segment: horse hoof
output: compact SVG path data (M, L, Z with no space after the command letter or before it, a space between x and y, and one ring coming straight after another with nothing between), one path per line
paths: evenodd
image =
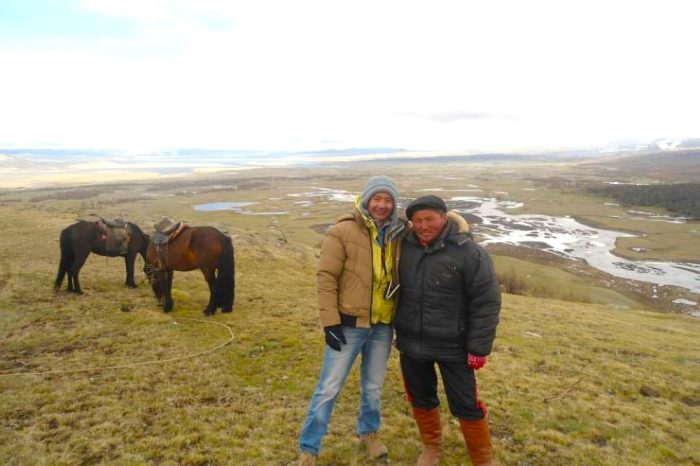
M137 288L137 285L135 284L127 284L126 286L131 289L133 289Z
M230 313L234 310L231 308L223 308L222 311L222 313Z

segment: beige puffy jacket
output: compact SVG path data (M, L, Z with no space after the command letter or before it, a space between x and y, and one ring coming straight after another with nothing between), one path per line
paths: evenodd
M368 229L359 212L341 217L328 231L322 243L320 258L317 271L317 285L321 323L325 327L341 323L341 312L344 316L343 323L353 322L356 327L367 328L371 326L370 313L372 302L372 291L373 275L371 242ZM393 259L393 282L398 284L398 260L400 252L401 238L397 238L387 245L392 248L391 254Z

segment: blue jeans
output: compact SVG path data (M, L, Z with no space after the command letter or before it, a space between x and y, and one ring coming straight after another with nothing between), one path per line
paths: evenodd
M339 353L326 345L323 365L317 386L312 397L307 417L301 431L299 443L300 450L317 456L331 417L335 402L357 357L361 353L360 379L361 401L357 422L357 434L362 435L378 431L380 426L380 416L381 394L393 337L393 329L390 325L380 324L367 328L358 328L343 326L343 332L348 344L343 344Z

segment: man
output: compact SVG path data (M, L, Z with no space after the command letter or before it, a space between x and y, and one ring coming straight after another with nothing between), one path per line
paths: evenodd
M388 451L377 435L380 425L380 399L393 336L391 324L396 308L396 291L398 287L398 260L404 223L398 216L398 193L394 182L386 176L373 176L366 182L362 195L355 198L355 213L341 217L327 233L322 243L317 275L317 284L321 322L324 328L326 345L322 370L300 435L299 446L301 452L299 465L308 466L314 465L327 429L335 402L358 355L362 354L360 373L361 402L357 422L357 432L371 459L387 459Z
M465 220L453 211L448 214L445 202L439 197L430 195L417 198L406 207L407 218L412 222L412 231L403 241L400 269L401 285L400 302L394 321L401 367L408 399L411 404L423 445L418 466L438 465L443 451L440 414L435 363L439 367L451 414L458 418L473 465L493 465L493 454L485 406L479 401L474 371L482 367L491 351L499 316L501 302L499 285L494 273L493 263L487 252L473 241Z

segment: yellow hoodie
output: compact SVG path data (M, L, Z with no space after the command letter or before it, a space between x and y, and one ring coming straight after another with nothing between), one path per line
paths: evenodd
M386 294L388 287L396 285L392 281L393 263L392 248L387 246L386 239L382 247L377 241L378 229L374 221L364 213L360 206L362 198L358 196L355 200L355 206L357 210L361 214L364 221L369 230L370 234L372 250L372 262L373 272L371 318L371 324L381 323L390 324L394 316L396 308L396 296L386 300Z

